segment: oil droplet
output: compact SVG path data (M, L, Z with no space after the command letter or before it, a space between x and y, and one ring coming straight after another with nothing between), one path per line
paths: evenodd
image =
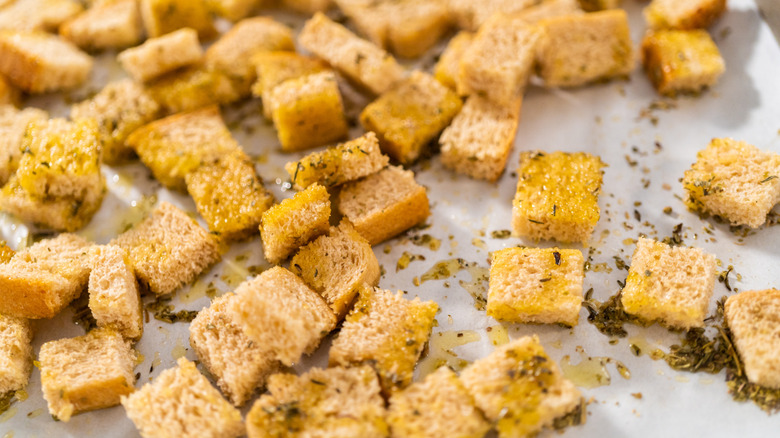
M412 254L406 251L404 251L401 256L398 260L396 266L396 272L407 268L411 262L420 260L424 262L425 258L423 255L416 254Z
M433 372L442 366L449 366L458 372L467 366L469 362L459 358L453 351L455 348L466 344L479 341L481 337L478 332L467 330L469 331L445 331L432 334L428 347L428 355L422 360L418 364L419 375L421 379Z
M180 358L185 356L187 352L187 350L182 343L181 339L177 339L177 341L176 345L172 348L171 353L171 355L174 360L178 360Z
M7 431L3 436L3 438L13 438L14 436L14 431Z
M158 368L161 363L161 361L160 356L158 351L156 351L153 358L152 363L151 365L152 369ZM150 370L150 374L152 371L153 370Z
M480 249L486 249L487 247L484 241L480 239L476 238L473 238L471 242L473 246L474 246Z
M0 415L0 423L3 423L8 421L14 417L17 414L18 410L16 407L10 407L10 408Z
M202 279L200 279L192 284L187 292L179 295L180 301L185 304L193 302L206 296L213 300L216 296L217 291L212 281L207 283Z
M420 277L420 284L430 280L440 280L447 279L455 275L461 270L465 270L471 275L471 282L460 280L459 285L471 295L474 300L475 307L479 310L485 310L487 299L487 285L489 278L489 269L480 266L475 262L469 262L460 258L456 258L438 262Z
M19 401L23 401L27 400L29 396L26 390L22 389L15 392L15 396Z
M490 327L486 329L488 337L492 345L497 347L509 343L509 338L507 329L502 325L498 325Z
M410 238L412 243L417 246L426 246L432 251L437 251L441 246L441 240L432 236L429 234L424 234L420 236L414 236Z
M657 345L650 342L645 338L640 336L636 336L628 339L629 348L634 356L641 356L646 354L653 360L657 360L665 358L665 353L659 349Z
M618 372L624 379L628 380L631 378L631 374L629 369L621 362L617 361L615 361L616 368Z
M28 413L27 416L27 417L32 419L36 418L45 412L45 409L43 408L39 408Z
M565 377L577 386L588 389L609 385L611 382L611 377L606 367L607 362L606 358L592 357L583 357L581 361L576 365L572 365L568 355L562 358L561 363L561 369Z
M250 273L246 266L246 260L236 261L225 259L224 262L225 267L221 276L220 279L228 285L229 287L234 288L245 281L250 275Z
M675 375L675 380L679 382L685 383L690 382L690 378L686 376L681 375L677 375L676 377Z

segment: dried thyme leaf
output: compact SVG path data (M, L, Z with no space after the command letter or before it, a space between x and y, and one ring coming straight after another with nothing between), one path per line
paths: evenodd
M185 322L190 323L197 315L199 311L186 310L174 311L175 309L173 305L169 304L171 297L158 297L155 301L146 305L145 308L154 315L155 319L168 323Z
M738 373L736 369L728 368L726 374L726 381L729 389L729 393L735 401L742 402L750 400L760 408L769 414L774 414L780 412L780 389L768 388L749 382L744 373Z
M591 298L583 301L583 306L589 311L588 321L596 326L599 331L607 336L618 337L625 337L628 333L623 327L625 323L635 323L640 322L638 318L625 312L621 299L621 292L619 292L602 303Z
M16 400L14 396L15 396L15 391L10 391L5 393L0 393L0 414L6 412Z
M584 398L581 398L578 406L566 415L556 418L553 423L553 428L558 431L560 431L568 427L585 424L587 416L587 404Z

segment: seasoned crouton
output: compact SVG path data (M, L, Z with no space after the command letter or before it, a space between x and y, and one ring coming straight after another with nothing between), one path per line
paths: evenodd
M741 360L744 365L744 371L749 381L765 387L780 389L780 359L777 354L780 349L780 325L776 324L780 316L780 290L774 289L757 291L745 291L728 297L725 303L725 317Z
M201 40L205 41L215 37L217 33L206 5L206 0L140 0L140 9L143 22L148 37L155 38L182 28L188 27L196 30Z
M682 30L705 29L711 26L725 12L727 5L727 0L689 0L685 1L673 0L653 0L643 11L645 21L651 29L678 29Z
M184 66L192 65L200 61L203 56L203 52L196 31L190 28L183 28L155 38L149 39L141 45L125 50L118 55L117 59L124 70L138 82L146 82Z
M15 0L0 10L0 29L24 31L40 31L55 32L64 23L78 15L83 11L83 7L79 1L71 0Z
M449 12L458 26L462 29L470 31L476 31L492 17L496 13L512 14L520 12L538 3L538 0L448 0L448 4Z
M170 113L188 112L206 107L234 102L242 96L236 88L233 81L226 73L206 68L201 64L193 66L172 72L146 84L147 90L160 105Z
M92 248L90 255L92 259L88 285L89 299L89 308L99 327L113 328L125 338L132 339L140 339L143 332L143 317L141 301L138 286L133 269L130 265L126 251L114 245L106 245Z
M35 121L43 121L48 119L48 115L45 111L31 107L19 110L12 106L8 105L0 105L0 184L5 184L17 170L22 154L22 143L29 123Z
M474 38L474 34L466 31L461 31L451 39L439 58L434 68L434 77L447 87L454 91L458 90L457 83L460 70L460 63L463 56Z
M33 365L33 349L31 344L33 336L29 321L25 319L0 314L0 395L15 391L22 390L27 386Z
M258 80L252 87L253 96L270 98L272 92L275 87L290 79L295 79L303 76L322 72L329 69L327 63L315 58L301 55L291 51L264 51L256 53L250 61L255 66ZM270 102L263 101L263 112L266 118L272 119L271 107Z
M141 40L143 32L138 7L138 0L107 0L93 6L83 13L68 21L61 26L59 31L63 38L86 50L94 50L123 48L138 44Z

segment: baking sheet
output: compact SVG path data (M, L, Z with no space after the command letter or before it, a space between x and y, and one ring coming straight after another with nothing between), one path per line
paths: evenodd
M441 307L428 356L418 369L430 369L438 357L457 367L489 354L505 329L511 339L536 333L550 355L559 362L567 356L578 371L570 374L581 384L594 383L598 374L610 384L580 390L590 402L586 425L565 430L563 436L770 436L780 431L780 415L769 416L751 403L735 403L728 394L723 375L679 373L662 362L630 354L629 343L665 350L680 337L656 325L645 328L628 325L629 335L613 345L588 322L583 308L577 327L500 324L475 308L471 293L485 291L489 252L510 246L535 244L520 238L495 238L492 232L509 229L519 151L530 149L584 151L600 155L607 165L600 202L602 217L588 246L568 246L585 252L594 247L592 266L600 266L586 274L584 289L594 288L594 298L602 301L615 293L627 273L616 268L613 255L629 261L638 234L659 238L671 235L674 225L684 223L684 242L715 254L723 266L734 265L729 284L740 290L777 287L780 237L777 227L764 227L741 239L726 226L686 211L680 199L683 194L679 179L712 137L730 136L769 150L780 151L780 49L751 1L730 1L730 11L711 31L726 61L727 70L716 87L698 98L660 99L638 68L628 82L615 82L573 90L551 91L531 86L526 96L517 140L506 171L497 184L474 181L444 169L436 156L415 166L418 181L428 187L433 213L427 227L373 248L385 272L379 286L437 301ZM30 396L0 416L0 437L135 437L137 433L121 406L76 416L67 424L53 421L40 392L40 372L34 369L27 392ZM195 206L188 197L160 188L141 164L104 168L110 190L98 215L81 234L101 244L144 216L156 201L167 200L194 214ZM262 119L258 102L247 102L224 110L225 117L245 150L256 159L258 171L278 199L292 196L283 164L304 154L280 154L271 125ZM220 293L231 290L249 275L249 269L265 268L258 238L231 246L221 262L205 273L196 283L177 292L173 301L177 309L200 309L209 304L209 284ZM135 370L141 375L138 386L151 380L181 356L197 359L189 346L187 323L168 324L151 319L137 348L145 359ZM45 341L84 334L72 321L72 308L52 320L34 322L36 352ZM450 278L426 280L426 273L438 263L456 258L468 261L474 267L456 272ZM4 237L15 247L30 241L30 230L5 216L0 219ZM110 65L97 71L92 84L71 97L85 96L122 72ZM625 0L637 45L644 27L641 17L642 2ZM328 338L317 352L294 368L298 371L327 364ZM31 99L29 104L50 109L54 115L67 115L63 101L48 97ZM424 257L397 271L397 261L406 253ZM716 299L729 293L722 283L716 283L712 307ZM597 365L589 371L575 365L592 357ZM472 341L453 349L454 357L441 350L454 347L453 339ZM630 374L618 372L617 363L623 364ZM670 216L661 211L668 205L674 210Z

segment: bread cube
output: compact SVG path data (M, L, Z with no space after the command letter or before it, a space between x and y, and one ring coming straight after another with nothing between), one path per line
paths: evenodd
M139 280L152 292L158 295L165 295L192 281L205 269L220 259L218 244L216 238L201 227L182 210L166 202L162 202L146 219L120 235L111 242L127 251L131 263Z
M4 76L0 74L0 108L8 106L18 105L20 101L21 95L20 90L13 86L8 79ZM0 114L2 114L3 109L0 109Z
M622 8L604 11L544 19L540 24L544 29L544 36L540 42L538 58L539 74L547 87L574 87L597 81L628 76L635 67L633 48L626 12Z
M311 354L318 346L322 338L336 327L336 317L322 298L308 287L301 279L287 269L277 266L264 272L254 279L243 283L236 289L236 297L226 306L230 315L252 341L271 351L274 358L289 366L297 362L303 354Z
M539 3L537 0L448 0L448 8L453 21L462 29L470 31L476 31L482 26L489 21L490 18L497 13L512 15L520 13L530 8ZM546 0L541 4L550 3L561 3L564 1L558 0ZM576 0L572 1L576 4Z
M182 67L198 63L203 57L203 53L196 30L189 28L183 28L158 37L149 39L139 46L125 50L118 55L117 59L124 70L134 79L139 82L146 82Z
M331 366L353 366L365 364L370 365L378 372L383 392L388 395L406 387L411 383L415 365L429 338L439 306L433 301L405 300L401 291L395 294L390 291L364 286L360 291L357 301L345 320L337 338L333 342L329 354L329 362Z
M425 146L446 128L461 109L462 103L457 95L426 73L415 71L410 77L391 90L383 94L364 109L360 116L361 123L366 130L375 132L379 139L380 146L386 154L404 164L412 163L422 154Z
M706 30L680 31L674 30L649 31L643 39L641 49L644 69L657 91L662 95L673 96L679 93L700 93L704 88L713 86L725 70L725 64L717 47Z
M725 12L727 5L726 0L688 0L683 2L676 0L652 0L648 6L642 11L648 27L652 29L678 29L682 30L699 29L705 29L711 26Z
M263 51L255 54L251 60L256 69L257 81L252 87L253 96L270 98L273 90L277 86L290 79L294 79L311 74L327 71L329 67L325 62L315 58L301 55L291 51ZM263 111L266 118L271 119L272 115L270 102L264 101Z
M537 239L554 239L560 242L587 242L600 217L598 197L602 182L602 169L604 164L599 157L584 153L567 153L561 152L545 153L537 152L521 152L517 190L513 201L512 224L514 235Z
M257 400L247 417L247 430L249 438L274 437L315 437L368 438L380 438L388 436L388 429L385 419L385 408L376 374L369 366L352 368L333 368L325 369L313 368L300 376L289 374L276 374L269 379L269 393Z
M308 15L312 15L318 12L325 12L332 6L333 0L282 0L282 6L297 12Z
M129 341L124 340L120 334L110 329L95 329L86 335L47 342L41 346L39 357L43 395L48 403L49 412L60 420L66 422L75 414L114 406L120 404L120 397L130 394L134 391L135 378L133 372L136 362L136 354Z
M145 85L147 90L160 105L170 113L188 112L214 105L227 104L239 100L242 96L231 79L226 73L206 68L202 65L196 65L172 72Z
M137 391L121 400L128 416L139 430L143 437L212 437L235 438L243 435L245 431L240 412L224 399L221 395L197 369L195 364L182 357L177 360L178 366L164 371L151 383L146 384Z
M303 150L331 143L347 136L348 128L344 112L344 107L335 74L331 72L323 72L288 80L275 87L263 102L269 106L282 150L286 152Z
M500 106L478 95L471 95L467 100L461 111L453 120L451 125L445 129L439 139L442 164L458 173L477 179L481 179L493 182L497 180L503 172L513 145L520 117L521 99L509 106Z
M620 7L623 2L622 0L579 0L579 3L583 10L587 12L593 12L610 9L615 9Z
M673 247L651 239L639 238L636 248L633 254L627 280L622 291L621 300L626 312L648 321L659 321L670 327L686 329L703 327L717 275L715 257L697 248Z
M126 144L127 137L136 129L156 119L160 113L160 107L141 85L129 79L125 79L107 84L99 93L92 98L72 106L70 116L73 120L84 119L94 119L98 125L98 132L102 145L102 157L104 162L111 164L117 164L132 158L135 154L132 148Z
M56 32L61 25L81 13L84 9L80 1L70 0L16 0L14 1L0 2L3 7L0 11L0 29L24 31L37 31Z
M208 40L214 37L217 33L206 5L206 0L140 0L140 9L144 27L149 38L155 38L182 28L191 28L197 31L201 40Z
M112 328L125 338L139 340L143 332L143 318L142 305L138 286L133 269L129 262L126 251L114 245L106 245L92 248L90 255L92 262L88 283L89 301L89 308L99 327Z
M476 361L461 373L461 380L474 399L477 406L489 421L494 422L500 438L532 436L543 428L552 425L554 420L576 409L580 404L581 395L572 383L564 377L556 363L548 357L536 336L530 337L526 336L499 347L493 353Z
M0 73L6 76L13 85L29 93L41 93L65 90L81 85L89 78L93 65L93 59L70 43L56 36L40 32L26 32L0 31Z
M260 230L265 258L272 264L279 264L300 247L322 234L328 232L331 205L327 189L315 183L293 197L273 206L263 213Z
M414 173L395 166L390 166L363 179L345 184L339 194L338 208L340 213L348 218L355 228L372 246L381 243L426 220L430 213L429 203L425 187L419 185L414 179Z
M459 76L461 59L474 39L474 33L466 31L461 31L452 38L443 52L440 57L434 68L434 77L453 91L457 91L457 81Z
M487 302L487 315L501 321L529 323L563 324L569 326L577 325L583 297L584 259L580 250L549 248L522 248L512 247L493 252L490 270L489 287Z
M252 342L228 311L229 303L237 298L232 292L215 299L210 306L200 311L189 327L190 343L199 359L217 380L217 385L234 405L241 406L249 400L257 388L263 388L268 376L279 368L279 363L273 359L271 351L261 344Z
M721 216L726 219L733 225L745 225L755 229L765 223L767 215L780 200L780 154L770 151L763 151L745 142L727 138L715 138L704 150L697 152L697 161L685 172L682 182L687 194L685 201L689 208Z
M237 21L249 16L256 8L266 2L263 0L207 0L206 3L210 11L231 21Z
M33 365L33 349L31 344L33 336L29 321L25 319L0 314L0 394L5 394L23 389L27 386Z
M10 105L0 105L0 184L5 184L17 170L22 153L22 145L28 124L33 121L43 121L48 119L48 115L45 111L30 107L19 110Z
M59 32L63 38L86 50L94 50L124 48L138 44L141 40L143 33L137 0L107 0L94 5L86 11L65 23L60 27Z
M780 389L780 358L776 355L780 348L780 327L777 323L780 313L780 290L774 289L755 291L745 291L728 297L725 304L725 317L741 360L744 366L744 371L749 381L765 387Z

